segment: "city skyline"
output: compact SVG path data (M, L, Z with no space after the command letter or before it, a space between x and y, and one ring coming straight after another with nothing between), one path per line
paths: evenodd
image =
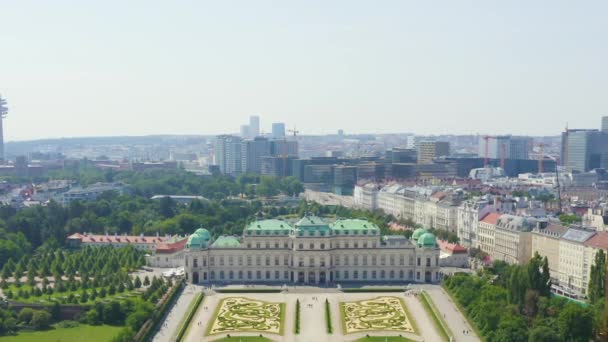
M47 3L22 1L4 5L0 36L4 53L0 54L0 94L9 101L10 114L5 123L6 141L64 137L170 134L198 134L213 135L236 132L250 115L259 115L266 132L272 122L285 122L288 128L297 127L303 134L352 133L473 134L558 135L566 128L597 127L597 118L608 114L608 98L603 94L608 76L608 46L599 43L608 31L603 15L608 8L606 2L592 1L574 5L564 1L469 4L446 2L442 4L387 2L380 6L348 2L273 5L269 2L205 3L113 3L75 4L66 0Z

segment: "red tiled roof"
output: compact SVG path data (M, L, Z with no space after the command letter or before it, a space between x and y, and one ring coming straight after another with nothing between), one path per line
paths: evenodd
M168 244L164 243L159 245L156 249L156 253L167 254L175 253L176 252L184 249L187 242L188 238L184 238L176 242Z
M498 219L500 218L501 214L497 213L489 213L480 220L481 221L489 224L496 225Z
M599 232L592 237L586 241L585 240L584 245L594 248L599 249L608 250L608 232L603 231L605 232Z
M136 236L114 235L93 235L76 233L69 236L68 235L68 239L79 239L83 243L128 243L151 244L155 244L162 243L166 238L162 237L152 236Z
M446 251L450 252L454 254L465 253L467 253L467 249L464 247L460 245L453 243L449 243L448 241L444 240L437 240L437 243L440 249Z

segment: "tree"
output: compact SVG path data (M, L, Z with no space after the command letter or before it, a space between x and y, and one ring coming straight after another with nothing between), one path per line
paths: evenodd
M494 342L528 342L528 334L526 322L523 318L510 316L511 317L504 318L499 325L494 335Z
M143 285L145 286L149 286L150 284L150 280L148 276L146 275L144 279Z
M31 325L40 330L41 329L45 329L49 327L52 320L51 314L49 312L42 310L36 310L33 314L31 321Z
M599 299L604 297L605 293L606 264L606 255L602 249L600 249L595 256L594 264L591 266L590 279L588 291L590 303L596 303Z
M556 329L548 326L540 325L542 326L537 326L533 328L530 332L529 337L529 342L557 342L562 341L561 337L556 331Z
M564 341L581 342L587 342L591 339L593 331L593 318L591 312L587 309L583 308L577 304L573 303L568 303L560 313L557 319L557 325L560 335Z
M142 284L140 279L139 276L136 276L134 282L134 288L138 289L141 288Z
M580 217L575 214L563 214L559 215L559 219L563 225L571 225L575 223L581 222L581 217Z
M32 319L34 312L35 311L31 308L27 308L27 307L21 310L18 315L17 318L19 321L24 323L25 324L29 325Z

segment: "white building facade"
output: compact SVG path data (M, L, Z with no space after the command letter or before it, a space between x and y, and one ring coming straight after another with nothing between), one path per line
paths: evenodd
M439 281L439 250L434 236L422 229L417 230L409 241L404 236L381 236L379 228L372 223L364 220L350 219L338 220L330 224L316 216L306 216L293 225L283 220L265 220L253 222L246 227L242 237L222 236L213 242L207 229L199 229L189 238L185 251L185 270L189 283L269 283L292 284L332 284L350 282L368 283L377 282L406 283L410 282L431 283Z

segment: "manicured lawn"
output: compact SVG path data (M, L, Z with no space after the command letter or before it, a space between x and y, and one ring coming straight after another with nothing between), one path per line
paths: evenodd
M79 342L83 341L92 342L104 342L111 341L119 332L124 327L110 326L106 325L98 326L93 326L81 324L77 327L71 328L61 328L44 331L28 332L21 332L15 336L8 336L0 337L0 342L37 342L46 341L53 342L57 341L64 342Z
M401 331L415 333L416 329L410 320L405 304L402 299L395 297L384 296L371 299L352 302L340 302L340 309L343 331L347 334L368 331Z
M256 336L242 336L236 337L237 336L233 337L228 338L228 337L212 341L215 342L269 342L273 341L267 338Z
M355 341L357 342L414 342L414 341L403 337L395 336L371 336L369 337L365 337L358 340Z
M240 297L229 297L222 300L218 306L215 313L213 322L208 328L207 335L220 334L228 334L232 332L248 332L271 333L281 335L283 334L285 314L285 303L274 303Z

